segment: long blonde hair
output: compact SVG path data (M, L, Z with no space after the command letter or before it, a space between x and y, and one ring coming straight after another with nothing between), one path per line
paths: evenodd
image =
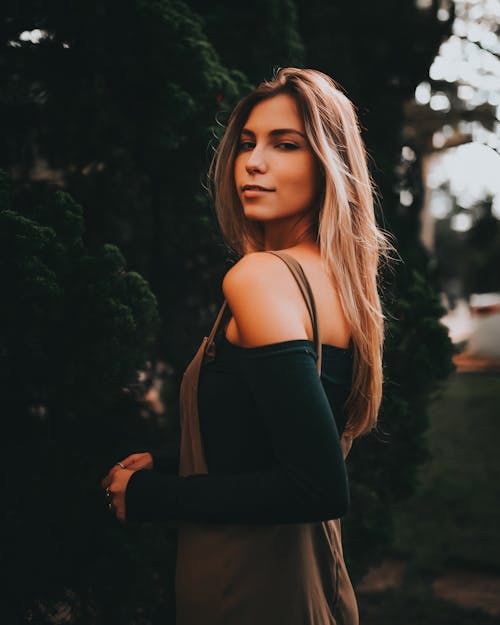
M294 97L303 120L308 141L321 171L321 185L318 204L314 208L313 233L319 247L323 264L337 288L344 313L350 324L353 348L353 369L352 388L345 406L347 420L344 434L354 438L369 432L376 426L382 395L383 374L382 363L384 336L384 318L378 288L379 265L381 260L389 261L393 247L389 240L391 236L377 226L374 208L374 195L379 197L368 169L366 152L354 106L332 78L317 70L288 67L276 70L272 80L262 82L249 94L239 101L230 115L225 132L213 156L208 173L209 190L215 199L215 210L222 234L228 246L239 256L264 249L264 224L246 219L234 182L234 165L241 130L256 103L284 92Z

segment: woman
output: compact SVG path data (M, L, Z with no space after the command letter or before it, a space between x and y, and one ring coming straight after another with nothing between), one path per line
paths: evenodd
M308 625L357 624L357 605L342 554L339 519L349 510L349 494L345 459L353 439L369 432L376 424L382 390L383 315L377 288L378 265L392 247L376 223L373 204L374 188L367 167L367 157L353 105L329 76L311 69L284 68L236 104L208 174L214 179L217 216L226 242L241 258L225 275L222 286L225 299L209 336L204 338L195 357L186 370L181 387L181 457L157 451L132 454L113 467L101 483L118 520L175 521L179 526L176 578L177 625L267 624Z

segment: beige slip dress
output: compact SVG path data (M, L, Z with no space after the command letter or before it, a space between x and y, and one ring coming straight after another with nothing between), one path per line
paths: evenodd
M176 625L359 625L356 597L343 558L340 519L326 521L294 524L247 525L211 524L179 522L175 584L176 604ZM231 312L224 300L209 336L204 337L193 359L185 370L180 390L180 417L181 431L179 476L208 473L198 415L198 380L202 365L215 357L214 337L224 315ZM298 284L307 305L313 324L318 373L321 373L321 338L313 293L300 263L286 253L272 251L286 263ZM345 459L353 440L342 434L341 443Z

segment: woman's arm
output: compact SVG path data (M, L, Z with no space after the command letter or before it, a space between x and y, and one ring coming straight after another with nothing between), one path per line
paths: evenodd
M242 377L250 389L258 409L256 418L270 441L276 458L276 468L246 473L226 475L201 474L184 477L164 475L151 471L139 470L131 476L126 489L126 519L133 520L193 521L238 524L262 524L308 522L337 518L345 514L350 504L346 470L334 417L317 372L315 355L310 346L296 344L277 350L270 349L259 353L243 352L239 361ZM276 276L270 271L262 272L262 265L245 263L244 271L234 272L224 283L225 295L238 327L238 332L252 347L252 342L268 344L304 337L297 334L296 315L283 307L283 295L276 287ZM245 308L245 297L240 296L241 291L252 294L250 311ZM259 334L260 327L267 337L262 341ZM265 277L274 283L274 289L270 289ZM283 328L285 317L291 324ZM254 318L262 322L255 325Z
M146 521L151 520L209 522L236 524L260 524L310 522L342 517L347 512L349 504L348 482L337 429L331 408L317 373L314 354L310 347L295 347L287 351L271 352L254 358L242 356L241 365L243 378L249 386L258 409L259 424L270 441L276 458L276 468L245 473L226 475L201 474L184 477L162 474L144 469L135 472L130 478L125 495L126 520Z
M153 459L153 470L158 472L167 474L178 473L180 460L180 447L178 441L174 441L168 444L167 444L161 448L150 449L148 450Z

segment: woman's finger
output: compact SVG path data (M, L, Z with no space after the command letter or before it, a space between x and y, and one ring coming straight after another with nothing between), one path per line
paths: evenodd
M130 454L125 458L119 461L127 468L129 468L133 463L137 461L141 454Z
M113 466L108 472L101 482L102 489L103 488L105 488L109 486L112 481L113 477L116 472L120 467L116 466Z
M141 469L145 467L152 468L148 466L152 464L149 452L143 452L129 455L128 457L121 461L125 468L129 470L137 470Z
M102 488L107 488L112 481L113 476L116 471L121 470L125 468L129 470L134 470L142 468L144 464L143 458L144 454L132 454L119 461L113 465L101 482ZM118 462L122 464L123 467L118 464Z

